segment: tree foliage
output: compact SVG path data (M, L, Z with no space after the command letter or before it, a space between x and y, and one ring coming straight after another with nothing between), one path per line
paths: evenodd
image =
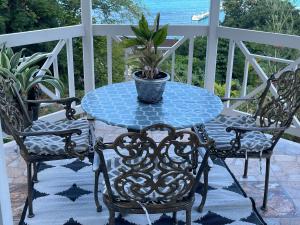
M232 27L248 29L265 31L274 32L276 33L299 34L300 30L298 28L300 19L299 16L299 10L287 0L225 0L223 5L225 13L225 19L222 25Z
M224 26L255 30L277 33L292 34L300 35L300 26L299 28L300 21L299 10L287 0L225 0L223 5L225 12L225 19L222 25ZM288 59L294 59L300 55L296 50L284 48L277 46L272 46L253 43L245 43L250 51L251 53ZM234 62L234 66L233 77L241 81L242 81L244 66L244 62L245 58L239 49L237 47ZM279 70L284 65L280 63L273 63L261 60L259 63L265 71L269 75ZM227 51L223 51L219 52L219 55L223 55L223 60L218 61L218 76L224 78L227 60ZM250 69L249 82L250 85L255 86L258 84L259 80L252 69ZM253 79L254 76L257 79Z
M81 11L80 6L80 0L4 0L0 0L0 34L33 30L56 27L79 24ZM93 0L93 9L95 22L104 23L119 23L133 20L141 15L143 9L142 5L139 1L131 0Z
M270 32L300 35L300 20L299 11L288 0L224 0L225 19L221 25L231 27ZM216 84L215 89L217 94L223 95L225 92L225 88L227 65L229 44L229 40L225 39L219 39L216 74ZM204 68L206 57L206 52L207 38L198 37L195 39L194 50L193 84L199 85L203 85ZM271 46L244 42L252 53L288 59L294 59L299 57L299 53L295 50L283 48L279 46ZM243 78L245 58L237 46L235 50L233 73L233 77L234 81L232 86L232 95L238 95ZM181 80L185 80L187 75L188 42L185 42L176 52L176 75ZM280 63L273 63L257 60L267 74L271 74L278 70L284 65ZM249 90L256 86L261 82L251 66L250 68L248 83L250 85ZM198 76L198 71L201 71L201 76Z
M48 1L40 0L0 0L0 19L0 33L7 33L27 31L30 30L48 28L57 26L59 23L59 16L61 12L59 4L56 0L46 0Z
M0 34L19 32L49 28L59 27L80 24L81 16L80 0L0 0ZM142 13L143 8L139 1L133 0L93 0L94 23L120 23L134 20ZM95 62L96 80L98 86L107 83L106 41L106 37L99 37L94 40L95 54ZM80 38L73 39L75 73L76 89L83 89L83 78L82 43ZM114 44L113 51L113 59L114 63L113 72L114 74L113 79L119 81L123 78L125 65L121 46ZM51 52L56 43L51 43L45 43L36 45L26 46L26 52L28 56L36 52ZM67 83L67 69L66 54L64 50L59 54L59 61L60 79Z

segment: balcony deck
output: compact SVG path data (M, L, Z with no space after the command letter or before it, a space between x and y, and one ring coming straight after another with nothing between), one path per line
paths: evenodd
M269 207L267 213L260 212L266 222L270 225L300 225L300 144L283 139L278 144L274 152L273 158L272 156L270 182ZM14 218L14 224L18 224L24 205L27 196L26 191L27 187L26 182L26 166L18 151L14 142L5 145L6 160L8 171ZM260 164L258 160L253 160L249 162L249 171L247 179L242 178L243 168L243 161L239 159L227 159L226 161L235 176L249 197L252 197L255 201L257 208L262 204L264 174L260 172ZM104 141L112 141L119 134L126 131L126 129L109 126L100 122L96 122L96 135L104 137ZM264 167L263 161L261 166ZM91 177L93 175L91 170Z

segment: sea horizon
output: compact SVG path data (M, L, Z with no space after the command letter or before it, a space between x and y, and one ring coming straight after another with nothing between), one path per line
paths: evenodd
M181 0L170 0L166 1L158 0L138 0L146 7L146 16L150 23L152 23L158 11L161 15L161 24L204 24L202 25L209 23L207 18L200 21L193 21L192 18L194 15L198 15L205 12L208 12L210 7L210 0L184 0L184 2ZM300 7L300 0L291 0L289 1L298 7ZM224 12L220 12L220 20L223 21L225 16Z

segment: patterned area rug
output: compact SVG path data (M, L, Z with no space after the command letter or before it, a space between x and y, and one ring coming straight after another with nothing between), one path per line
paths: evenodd
M34 200L33 204L35 216L34 218L27 218L27 203L19 225L104 225L108 224L108 211L104 205L102 213L96 212L93 196L94 176L91 163L88 160L82 161L71 159L73 160L54 161L40 164L38 176L40 181L34 187ZM209 176L209 190L206 204L202 213L196 212L196 206L198 206L201 200L201 184L198 188L192 216L192 225L223 225L227 224L236 225L266 224L257 212L252 200L247 197L229 170L224 162L220 161L214 161L215 165L211 170ZM147 220L145 215L127 215L123 217L120 215L116 214L116 225L148 225ZM166 214L162 215L150 215L152 225L172 225L171 215ZM185 225L185 212L178 212L178 225Z

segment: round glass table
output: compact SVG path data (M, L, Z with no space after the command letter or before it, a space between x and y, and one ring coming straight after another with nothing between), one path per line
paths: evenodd
M85 112L97 120L102 121L110 125L123 127L129 130L140 130L147 126L158 123L164 123L172 126L177 129L187 128L207 122L218 116L224 108L220 98L205 89L186 84L174 82L167 82L162 101L156 104L145 104L138 101L134 81L129 82L117 83L98 88L86 94L83 99L81 105Z

